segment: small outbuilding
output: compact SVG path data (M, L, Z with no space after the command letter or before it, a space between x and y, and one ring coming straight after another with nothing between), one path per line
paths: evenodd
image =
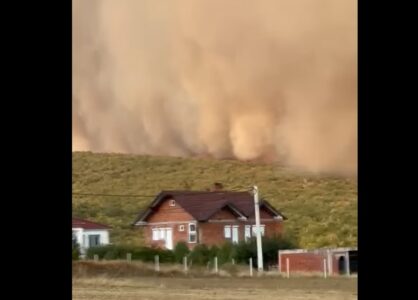
M305 249L283 250L279 251L279 269L281 273L325 273L332 276L335 275L349 275L357 273L357 248L327 248L323 249L315 249L309 250Z
M80 248L80 252L82 256L85 255L87 249L92 247L109 244L109 233L110 227L106 225L82 219L78 218L72 218L72 237L73 243L77 243Z

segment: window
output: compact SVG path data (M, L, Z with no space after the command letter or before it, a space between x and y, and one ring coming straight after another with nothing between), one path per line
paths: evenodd
M226 239L230 239L231 237L231 226L228 225L224 227L224 236Z
M72 242L73 248L77 243L76 231L72 231Z
M256 225L253 225L252 228L252 233L255 238L257 234L257 229ZM265 225L260 225L261 235L262 236L264 236L265 230Z
M152 228L152 240L157 241L155 240L159 240L159 233L158 229L154 228L153 230Z
M175 206L175 200L170 200L169 202L169 206Z
M178 230L182 232L183 230L184 232L184 225L179 225Z
M234 243L238 243L239 239L239 227L238 225L234 225L232 228L232 242Z
M251 238L251 225L245 225L245 241L249 241Z
M190 225L189 223L189 243L196 243L197 241L197 237L196 224L191 223Z
M164 228L160 228L159 231L159 238L160 240L164 240L165 238L165 230Z
M90 235L88 236L89 242L89 247L93 247L101 245L100 244L100 235Z

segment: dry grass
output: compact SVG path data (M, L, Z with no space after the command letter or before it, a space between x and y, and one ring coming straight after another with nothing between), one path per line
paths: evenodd
M188 268L187 272L184 271L184 266L179 264L160 264L160 271L156 273L154 264L140 261L133 261L129 262L120 260L108 261L110 260L94 261L88 260L84 261L74 261L72 269L74 278L104 277L120 278L139 277L205 277L250 277L249 267L245 265L235 265L227 264L219 266L218 273L215 273L213 268L209 269L205 267L195 265ZM323 272L292 272L291 277L295 278L299 277L312 278L323 278ZM265 271L262 276L265 277L286 277L286 274L281 274L276 271ZM253 269L254 276L257 276L257 270ZM355 276L350 276L354 278Z
M173 300L185 300L194 299L198 300L221 299L242 300L253 299L274 300L272 299L291 300L301 299L342 300L357 299L356 280L343 278L337 279L299 278L287 279L266 277L260 278L222 278L218 277L210 278L143 277L131 278L122 278L95 277L91 278L73 278L73 300L87 299L92 300L99 300L122 299L126 300L141 299L154 300L158 299Z
M73 152L72 187L74 193L148 195L152 197L113 197L73 195L72 203L74 215L102 223L112 225L111 241L115 244L143 245L141 233L130 226L137 216L139 211L145 208L161 190L184 189L203 190L209 187L215 182L222 182L227 190L245 190L256 183L262 196L289 218L285 223L285 233L295 238L301 248L340 247L357 246L357 180L353 178L345 178L328 175L320 175L301 172L270 164L254 163L225 160L180 158L151 156Z
M267 273L261 277L257 277L255 272L252 278L248 277L248 269L244 266L239 266L232 272L221 269L218 275L214 275L211 271L204 268L193 267L186 275L180 265L161 265L161 271L157 274L153 269L153 265L140 262L90 262L86 261L73 263L73 300L89 299L96 300L122 299L126 300L135 299L146 299L153 300L157 299L176 300L200 299L204 300L213 299L252 299L256 298L266 300L274 299L289 300L297 299L346 300L357 299L357 280L353 278L330 278L326 279L315 277L296 277L288 279L280 277L275 272Z

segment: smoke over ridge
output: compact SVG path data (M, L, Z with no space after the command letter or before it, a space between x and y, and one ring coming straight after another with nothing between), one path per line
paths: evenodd
M242 160L267 159L313 171L356 173L357 167L357 2L352 0L263 0L259 1L239 0L173 0L169 1L145 0L73 0L73 150L83 150L181 156L208 155L218 158L234 158Z

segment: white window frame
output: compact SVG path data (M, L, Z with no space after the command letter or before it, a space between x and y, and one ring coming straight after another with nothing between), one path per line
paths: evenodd
M256 225L252 225L252 235L255 236L256 236L257 232L257 227ZM262 236L266 235L265 234L265 225L261 225L260 223L261 235Z
M188 243L197 243L197 225L194 223L189 223L188 226ZM194 241L191 241L191 236L193 236L194 234L195 238ZM193 231L190 229L192 225L195 227L195 230Z
M232 239L232 229L231 225L225 225L224 228L224 238L227 239Z
M102 238L101 234L94 233L91 233L87 234L87 236L89 249L91 247L97 247L101 245L102 245ZM96 245L92 246L90 242L91 237L97 237L98 241L98 243Z
M166 236L166 232L165 228L160 228L158 229L159 231L159 240L165 240Z
M250 240L252 236L251 234L252 232L251 225L245 225L244 235L245 239L245 243L246 242Z
M157 228L152 228L152 240L154 241L158 241L159 239L159 229Z
M232 226L231 235L231 241L234 243L239 243L239 225L234 225ZM233 236L234 228L236 228L237 236L236 235L236 240L235 242Z

